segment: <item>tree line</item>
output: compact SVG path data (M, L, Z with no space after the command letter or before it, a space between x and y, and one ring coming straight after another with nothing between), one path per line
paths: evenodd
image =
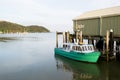
M18 24L10 22L4 21L0 21L0 32L3 33L13 33L22 32L20 33L25 32L50 32L48 29L42 26L34 25L29 26L25 26Z

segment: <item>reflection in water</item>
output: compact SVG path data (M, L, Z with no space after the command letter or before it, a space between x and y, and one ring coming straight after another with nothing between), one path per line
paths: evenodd
M61 56L57 55L55 55L56 62L56 66L58 70L63 70L68 71L73 73L73 80L82 80L80 79L85 80L94 80L99 78L100 72L98 67L97 64L86 63L80 62L75 61L67 59Z
M119 70L120 66L120 62L116 61L104 62L106 61L100 61L99 63L100 73L101 71L100 80L119 80L120 78L120 73L119 75L120 71Z

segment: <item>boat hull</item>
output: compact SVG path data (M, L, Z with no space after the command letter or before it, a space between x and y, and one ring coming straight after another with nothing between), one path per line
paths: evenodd
M87 62L96 63L97 62L100 55L100 52L96 52L86 53L82 53L73 51L67 52L69 51L65 51L59 48L56 48L54 49L55 53L56 54L69 58L74 60Z

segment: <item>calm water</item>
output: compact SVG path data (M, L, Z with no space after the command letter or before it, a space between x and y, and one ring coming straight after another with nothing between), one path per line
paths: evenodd
M55 33L37 33L35 34L0 34L1 37L11 37L17 39L15 40L9 40L1 41L0 44L0 80L120 80L120 62L117 62L113 61L108 63L104 62L101 61L96 64L94 64L79 62L73 61L57 55L54 55L55 39Z

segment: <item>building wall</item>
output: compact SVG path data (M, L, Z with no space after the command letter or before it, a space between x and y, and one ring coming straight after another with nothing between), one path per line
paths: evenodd
M106 30L108 30L113 29L115 37L116 36L120 36L120 16L109 16L111 17L107 16L109 17L103 17L102 20L102 35L105 35L106 34Z
M73 29L75 31L78 29L76 28L77 26L82 24L83 26L84 24L84 28L82 29L83 33L83 35L93 35L91 36L100 35L105 36L106 34L106 30L108 30L113 29L115 37L116 36L120 36L120 15L115 15L117 16L108 16L99 18L87 19L73 21L74 26Z
M84 28L82 30L84 35L99 35L100 34L99 30L100 20L99 18L95 18L93 19L86 19L82 20L78 20L76 21L78 22L74 21L74 25L73 30L76 31L78 26L80 25L84 25Z

